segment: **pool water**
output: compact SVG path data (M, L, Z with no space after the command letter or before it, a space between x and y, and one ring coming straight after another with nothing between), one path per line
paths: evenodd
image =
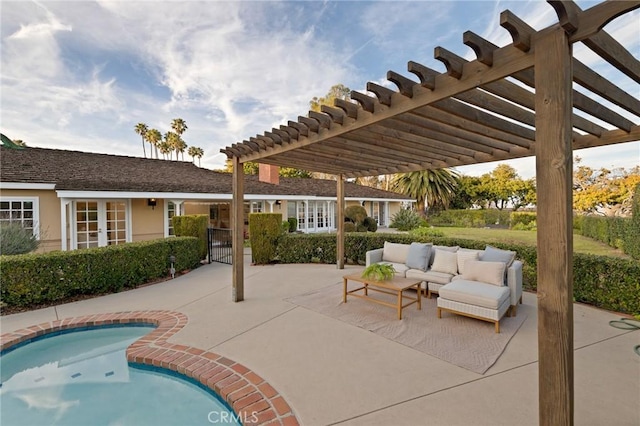
M124 327L99 328L56 335L37 340L3 354L0 358L0 422L3 426L20 425L185 425L239 424L229 408L208 391L185 379L150 368L131 368L126 359L125 349L137 339L150 332L152 327Z

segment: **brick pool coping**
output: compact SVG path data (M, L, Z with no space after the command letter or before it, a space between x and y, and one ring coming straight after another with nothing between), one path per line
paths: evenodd
M221 355L193 347L170 343L168 339L187 325L188 319L186 315L175 311L135 311L81 316L43 323L26 328L2 334L0 338L0 350L4 350L34 338L50 333L78 328L109 325L149 323L157 326L154 330L137 340L126 349L127 362L144 364L171 370L192 378L215 392L232 407L235 413L244 424L269 425L300 425L288 402L269 383L245 366Z

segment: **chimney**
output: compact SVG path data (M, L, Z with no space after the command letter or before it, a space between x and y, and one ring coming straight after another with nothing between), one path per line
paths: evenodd
M272 165L259 163L259 181L273 184L278 186L279 182L279 166Z

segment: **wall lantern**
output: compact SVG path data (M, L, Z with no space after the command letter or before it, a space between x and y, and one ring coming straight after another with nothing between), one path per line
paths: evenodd
M157 200L154 198L151 198L147 199L147 205L152 208L153 211L154 209L157 204Z
M276 200L275 203L275 205L280 206L281 204L281 200Z

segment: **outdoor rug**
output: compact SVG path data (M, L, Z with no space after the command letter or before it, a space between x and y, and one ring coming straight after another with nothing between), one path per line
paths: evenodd
M500 334L495 333L494 324L443 311L441 320L437 318L436 298L430 299L422 298L422 310L418 312L416 303L403 309L403 319L398 321L396 309L363 300L359 298L349 297L346 304L342 302L342 282L311 292L285 299L289 302L372 332L383 337L479 374L484 374L498 359L511 339L526 319L526 315L520 311L516 317L503 317L500 323ZM371 291L374 297L395 303L396 297Z

